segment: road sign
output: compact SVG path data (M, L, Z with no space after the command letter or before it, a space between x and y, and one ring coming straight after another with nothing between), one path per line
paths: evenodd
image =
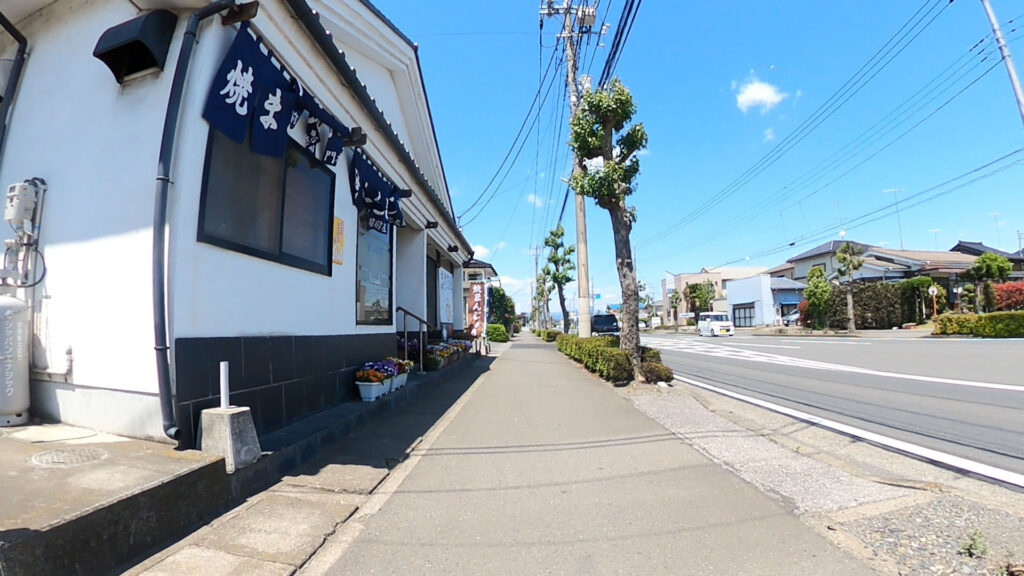
M929 295L934 296L938 295L938 289L937 287L933 285L934 286L929 287L928 291Z

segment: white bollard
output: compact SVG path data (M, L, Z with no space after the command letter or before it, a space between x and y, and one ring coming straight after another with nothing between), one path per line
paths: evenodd
M220 368L220 408L225 409L229 408L230 404L229 397L229 361L221 361L219 366Z

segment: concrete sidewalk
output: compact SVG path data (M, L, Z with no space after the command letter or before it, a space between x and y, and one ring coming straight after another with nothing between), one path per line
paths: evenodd
M456 416L441 431L436 429L413 452L403 481L390 486L370 512L343 523L300 574L638 574L874 574L872 570L823 538L777 501L716 464L634 408L615 391L557 352L553 346L525 332L472 388Z
M406 459L410 449L490 366L496 356L506 349L508 345L494 345L490 356L481 358L471 356L452 367L417 380L416 392L397 407L368 419L361 426L337 440L293 443L294 438L281 438L280 442L291 446L278 452L284 461L299 459L309 463L288 473L281 479L167 548L119 569L117 573L148 576L211 575L263 576L292 574L306 563L330 535L367 501L369 496L389 474L392 468ZM322 428L322 424L311 422L309 429ZM297 429L290 436L300 436L307 433ZM247 468L237 474L248 474Z

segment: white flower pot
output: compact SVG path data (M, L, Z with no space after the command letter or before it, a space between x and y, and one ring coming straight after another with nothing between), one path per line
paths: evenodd
M397 390L403 387L406 383L408 373L401 373L391 379L392 380L391 389L389 390L393 391Z
M357 381L356 383L359 388L361 397L364 402L371 402L389 391L391 383L391 378L379 383L369 382L363 382Z

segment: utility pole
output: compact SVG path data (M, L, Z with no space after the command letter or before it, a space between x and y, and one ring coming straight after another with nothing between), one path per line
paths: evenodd
M575 12L580 33L589 32L594 22L594 8L584 7L574 10L569 0L564 0L562 7L555 7L552 0L548 0L541 7L540 11L542 27L544 18L560 14L565 16L561 36L565 42L565 48L567 68L566 80L569 97L571 115L575 114L579 105L579 96L576 77L576 36L573 32L573 16ZM585 200L581 194L575 194L576 241L578 302L578 334L582 337L589 337L591 333L590 289L587 238ZM580 173L580 163L583 159L573 157L572 175Z
M1024 93L1021 88L1015 69L1009 49L1004 39L996 17L992 9L988 0L981 0L998 46L1012 86L1023 124L1024 122Z
M531 301L533 320L535 330L540 330L539 309L539 304L538 297L540 289L536 281L539 275L538 268L538 262L539 250L537 246L533 246L532 251L534 252L535 260L534 282L532 284L531 295L532 293Z

